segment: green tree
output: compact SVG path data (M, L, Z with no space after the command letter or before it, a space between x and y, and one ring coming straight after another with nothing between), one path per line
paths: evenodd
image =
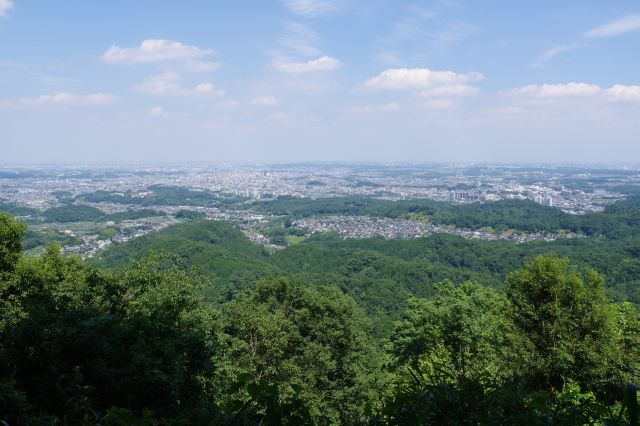
M11 309L0 312L3 326L0 330L0 382L27 396L27 401L33 406L34 418L60 420L68 424L95 423L108 408L119 405L137 415L146 409L171 418L183 416L187 419L208 405L208 416L215 417L215 406L210 403L216 396L212 385L213 367L212 360L216 347L215 312L200 299L197 281L180 271L165 267L160 259L148 259L125 269L113 272L96 271L86 267L78 258L62 256L56 247L52 247L42 257L22 257L16 265L14 274L3 284L3 300L11 300Z
M25 225L16 221L7 213L0 212L0 273L12 271L20 256L22 251L22 238L27 229Z
M531 358L528 366L529 378L534 386L546 389L561 389L566 380L572 378L582 385L592 388L603 383L612 372L611 368L616 352L615 327L616 323L615 310L605 294L602 276L592 271L582 277L575 268L569 265L569 261L551 254L537 257L525 264L524 268L511 274L507 280L507 295L513 306L513 322L531 346Z
M293 284L285 279L273 279L258 283L255 289L245 293L223 307L222 316L225 347L222 353L225 360L219 363L227 368L218 370L219 378L223 383L223 406L232 406L235 400L248 400L266 391L279 398L259 399L253 409L260 422L295 424L297 416L307 413L312 424L350 424L361 423L367 419L367 408L374 408L384 380L379 353L366 334L367 324L354 302L334 288L322 287L317 290ZM248 374L255 384L248 388L238 389L237 380ZM298 403L299 408L283 415L280 405L291 407ZM270 413L280 413L278 417L270 417Z
M411 299L404 319L398 323L391 348L397 373L394 393L385 410L386 421L395 424L453 424L476 423L490 415L492 393L497 393L517 375L528 352L510 320L510 305L507 299L496 291L470 282L457 286L448 280L435 286L436 294L432 299Z

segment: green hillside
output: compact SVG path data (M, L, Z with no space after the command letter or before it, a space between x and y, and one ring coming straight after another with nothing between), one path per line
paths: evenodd
M314 286L331 285L339 288L358 302L373 321L376 337L386 339L392 332L394 323L406 308L408 297L431 297L436 284L448 279L457 282L472 281L489 287L500 288L509 273L521 266L525 259L551 252L572 259L581 270L594 268L604 274L609 295L615 300L640 303L640 261L636 258L640 250L640 239L613 240L588 238L519 244L505 241L481 241L443 234L412 240L358 239L343 240L337 237L319 235L270 255L260 246L255 245L230 223L217 221L201 221L175 225L157 233L149 234L109 248L92 263L106 267L126 266L131 260L139 260L156 250L176 256L176 263L185 268L195 268L211 281L206 292L217 300L226 300L239 290L248 288L255 279L281 274L286 275L299 282Z
M0 212L0 417L14 424L196 425L258 425L263 424L316 425L496 424L631 425L634 404L623 384L640 380L640 315L632 302L616 303L608 296L603 276L588 268L588 258L604 266L624 265L630 289L637 288L637 242L586 239L554 244L488 243L441 235L411 241L345 240L320 235L269 256L229 223L208 221L184 223L110 248L92 266L73 256L62 256L55 246L40 256L24 255L22 241L27 226ZM554 248L578 255L578 264L552 254L529 257L533 253ZM618 291L622 275L608 283ZM170 257L154 255L154 250L166 251Z
M95 265L106 267L126 266L132 261L139 260L154 252L162 252L174 255L176 264L183 268L194 269L212 280L210 287L207 291L215 298L226 297L236 291L245 288L256 279L270 275L274 270L268 263L267 254L263 248L252 243L236 228L225 221L204 221L174 225L156 233L151 233L108 248L92 261Z

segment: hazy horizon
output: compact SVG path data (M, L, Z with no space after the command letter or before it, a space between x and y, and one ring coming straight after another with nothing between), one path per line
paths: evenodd
M220 4L198 1L185 4L115 1L106 3L0 0L0 165L55 164L209 163L226 164L353 163L413 163L556 164L637 166L640 155L640 4L628 1L613 4L596 1L540 2L525 4L502 1L439 0L414 2L385 0L293 0L251 1Z

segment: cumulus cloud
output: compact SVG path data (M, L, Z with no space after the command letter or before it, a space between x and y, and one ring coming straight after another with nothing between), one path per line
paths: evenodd
M304 62L293 62L277 61L272 64L272 68L285 73L296 74L312 73L329 71L333 71L341 68L342 64L338 59L327 56L323 56L321 57Z
M584 33L583 36L589 38L603 38L621 35L633 31L640 30L640 14L633 15L629 15L617 20L602 25Z
M385 89L389 90L424 89L436 86L449 86L463 84L469 82L482 80L484 78L482 74L475 72L465 74L461 74L451 71L435 71L425 68L391 68L384 71L377 76L371 78L365 82L364 87L370 89Z
M281 3L292 12L296 14L308 17L317 17L329 14L341 10L346 4L345 0L281 0Z
M637 85L633 86L628 86L617 84L606 90L606 94L610 100L617 101L640 101L640 86Z
M28 106L33 106L33 107L50 105L67 106L97 106L115 103L118 99L115 95L104 93L78 94L67 92L60 92L53 94L45 94L37 97L29 98L24 98L19 101L17 105Z
M591 97L600 94L601 88L597 85L582 83L571 82L564 84L553 84L529 85L511 90L509 93L513 95L521 95L538 98L565 98L569 97L573 98L578 97Z
M278 99L272 96L259 96L253 98L249 101L249 105L256 106L275 106L279 104L279 103Z
M380 112L397 111L401 110L401 105L396 102L390 102L390 103L371 105L367 105L354 107L349 110L350 112L358 114L364 114Z
M517 97L521 97L544 100L579 99L591 99L602 100L612 102L631 102L640 101L640 86L630 86L618 84L606 89L593 84L571 82L564 84L553 84L529 85L510 90L507 94Z
M140 46L134 47L122 47L114 45L109 48L101 57L104 62L112 64L135 64L154 63L174 61L182 62L190 70L196 72L208 72L213 71L218 68L220 64L216 62L208 61L202 59L217 53L212 49L201 48L196 46L186 45L176 41L161 39L148 39L141 42Z
M13 1L9 0L0 0L0 17L8 17L8 11L14 7Z
M181 79L180 75L174 72L168 72L148 77L140 84L133 88L137 91L152 95L173 96L196 96L200 95L209 96L220 96L225 93L221 90L216 90L213 84L207 82L199 83L191 88L185 87L181 84Z

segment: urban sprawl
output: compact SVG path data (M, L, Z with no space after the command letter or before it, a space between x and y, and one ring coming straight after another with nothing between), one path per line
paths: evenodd
M234 166L199 166L190 165L113 167L7 166L0 168L0 202L13 206L36 209L21 216L33 230L50 235L54 233L63 237L63 250L90 257L110 245L162 229L181 220L180 212L193 211L206 218L234 222L254 242L278 249L263 230L282 223L282 216L252 208L255 202L287 198L320 199L334 197L367 197L389 201L423 199L453 203L479 203L516 199L529 200L578 215L601 211L608 205L626 196L625 188L640 184L640 169L625 168L524 165L520 166L431 164L425 165L401 164L302 164L296 165ZM413 218L377 218L368 216L327 214L310 217L290 217L288 226L299 229L302 238L321 232L334 232L345 238L416 238L436 233L449 233L465 237L490 240L507 239L519 242L580 237L580 235L526 234L515 232L496 232L490 229L462 229L451 226L439 226ZM70 205L95 207L106 215L125 211L152 210L159 214L117 221L66 221L46 220L47 209ZM186 198L164 202L160 194L177 188L188 190ZM208 194L202 203L192 194Z

